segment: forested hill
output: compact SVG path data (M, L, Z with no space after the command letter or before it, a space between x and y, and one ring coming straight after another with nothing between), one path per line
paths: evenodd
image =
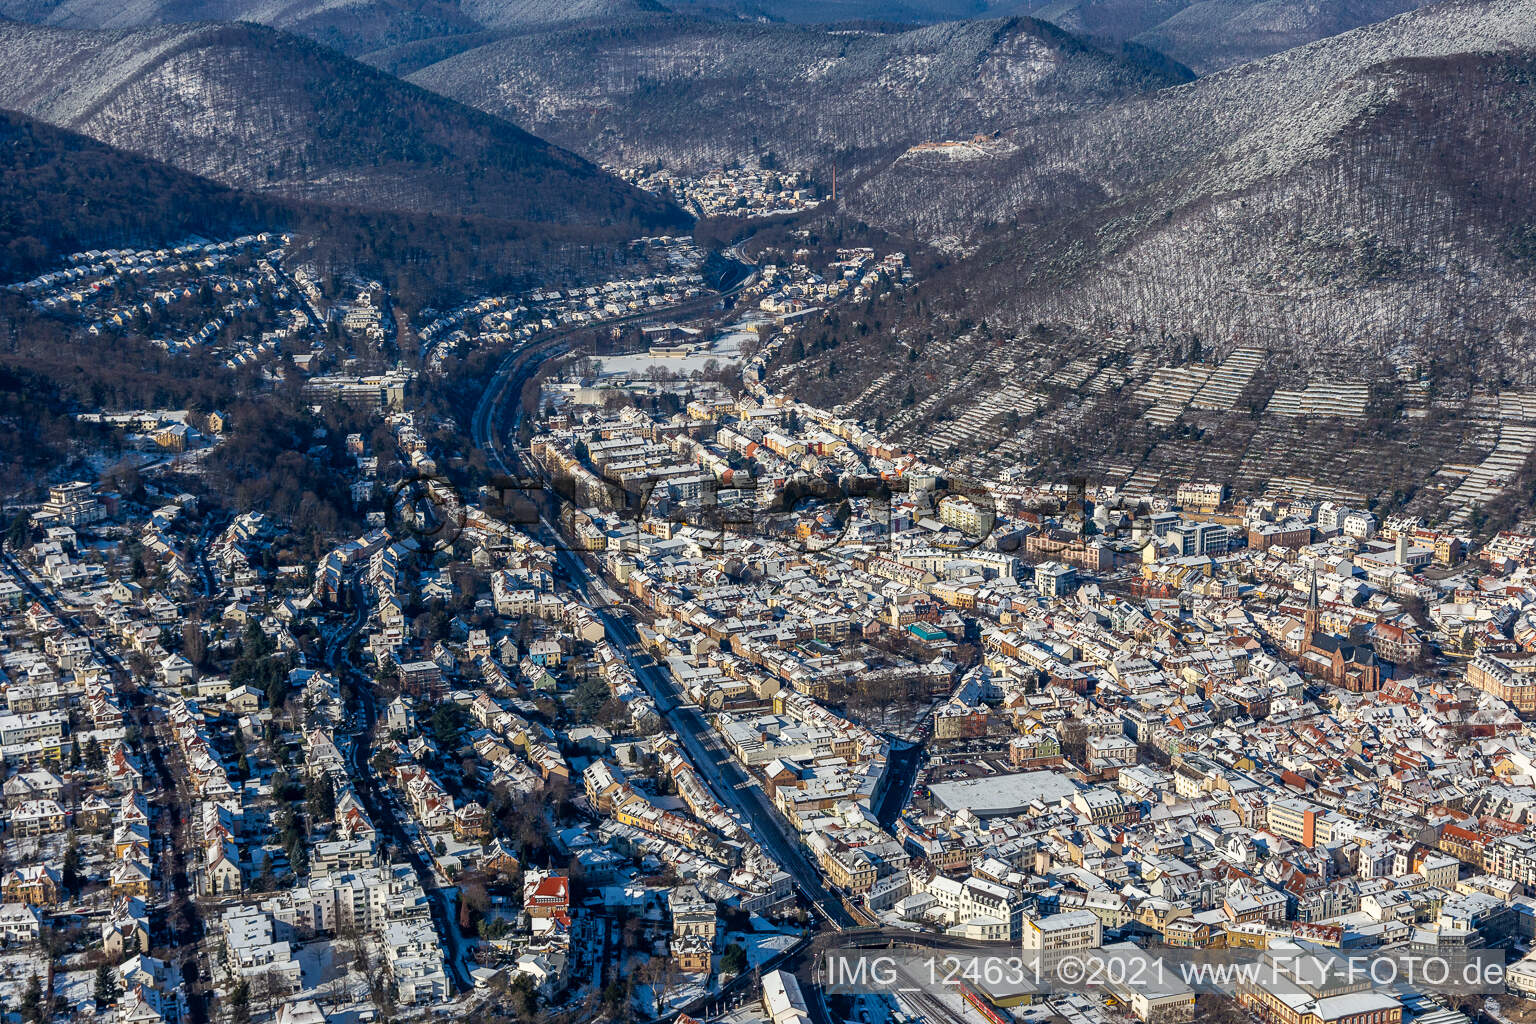
M1093 226L1100 245L1124 245L1131 233L1164 226L1179 212L1306 169L1371 136L1370 113L1396 98L1394 79L1369 72L1401 58L1470 56L1489 51L1522 54L1536 47L1536 0L1449 0L1393 19L1207 77L1185 87L1142 93L1118 103L1085 110L1078 116L1003 134L1000 144L963 162L910 153L849 195L851 209L887 228L974 247L1017 240L1037 249L1042 239L1022 237L1040 226ZM1453 146L1472 126L1424 124L1425 141ZM1461 87L1449 77L1431 91L1453 92ZM1105 252L1074 249L1090 265ZM1319 199L1336 194L1339 189L1319 184ZM1529 135L1506 141L1525 149ZM1117 225L1113 231L1098 231L1100 221Z
M1536 321L1536 136L1536 0L1455 0L1030 132L1004 133L995 151L960 162L924 151L910 153L848 193L845 213L956 248L967 255L907 298L904 315L884 314L885 329L809 338L794 383L822 401L881 410L921 439L955 393L982 402L978 388L1004 381L1074 379L1115 363L1102 380L1125 382L1118 410L1131 394L1155 395L1150 376L1200 353L1215 363L1240 348L1261 351L1253 409L1261 409L1276 380L1353 379L1393 389L1399 374L1426 373L1439 393L1466 395L1473 386L1497 389L1528 375ZM1091 440L1041 429L1041 435L1091 449L1124 440L1109 429Z
M75 133L61 130L10 111L0 111L0 190L6 198L0 206L0 283L14 283L48 267L62 254L93 248L166 245L197 235L218 239L288 225L289 214L270 201L244 194L171 167L113 149Z
M410 80L528 126L530 130L595 158L631 165L656 159L675 169L710 169L738 160L773 158L787 165L827 172L835 159L845 173L874 165L912 145L1043 122L1190 79L1189 72L1152 53L1106 53L1046 23L1027 18L949 23L914 29L868 27L857 30L653 16L503 38L420 70Z
M422 39L447 38L480 30L483 26L464 10L458 0L0 0L0 16L17 21L68 29L130 29L169 24L200 22L252 22L302 35L353 56Z
M1107 43L1134 42L1159 51L1203 75L1377 22L1420 6L1422 0L1334 0L1325 4L1298 0L1024 0L1019 9L1091 39Z
M597 229L628 237L685 225L687 217L669 203L632 188L572 154L535 138L515 125L418 88L303 39L253 25L203 25L102 32L66 31L0 22L0 105L234 187L292 198L390 210Z
M216 240L262 230L295 232L306 262L388 279L398 300L413 307L431 303L449 304L475 294L561 279L568 274L590 274L626 246L629 235L592 227L521 223L363 209L242 192L10 111L0 111L0 262L0 286L58 267L62 255L93 248L156 247L178 244L195 235Z
M1030 15L1111 48L1130 41L1156 49L1204 74L1386 18L1418 5L1418 0L1121 0L303 0L0 0L0 17L63 28L116 29L200 21L252 21L299 34L381 66L400 67L406 52L435 52L439 59L484 41L483 34L516 34L573 23L609 24L636 14L673 14L718 21L767 21L802 25L875 20L911 24Z

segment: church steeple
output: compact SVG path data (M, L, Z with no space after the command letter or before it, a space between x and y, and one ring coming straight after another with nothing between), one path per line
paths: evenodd
M1305 615L1304 623L1306 643L1310 644L1318 632L1318 621L1319 605L1316 570L1314 569L1311 576L1308 600Z

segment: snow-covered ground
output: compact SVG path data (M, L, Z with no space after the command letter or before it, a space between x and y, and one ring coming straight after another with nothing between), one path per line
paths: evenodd
M46 985L48 966L46 959L40 952L25 951L0 955L0 1006L9 1011L20 1006L31 977L36 974L41 985Z
M749 314L741 319L723 328L711 340L709 347L687 356L675 357L654 357L646 353L601 358L603 377L626 376L644 376L653 368L687 376L703 371L711 359L723 366L740 363L740 350L743 343L756 338L754 327L772 320L759 314Z
M722 949L733 943L741 945L746 952L749 968L758 966L794 944L799 936L791 932L777 928L770 923L754 916L752 920L755 929L752 933L730 932L725 935L721 944Z
M633 1005L645 1016L664 1017L715 989L713 982L706 986L703 979L679 975L679 980L667 989L660 1004L662 1009L658 1013L654 987L648 984L637 985L634 990Z
M72 1021L89 1019L95 1015L96 1008L94 999L95 985L95 969L58 972L54 978L54 989L56 997L63 998L65 1006L64 1018Z

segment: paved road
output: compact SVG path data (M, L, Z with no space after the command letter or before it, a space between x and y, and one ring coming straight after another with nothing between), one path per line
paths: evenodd
M438 886L435 869L405 829L395 808L369 763L372 755L372 736L379 717L373 679L350 663L348 644L366 620L368 610L359 584L354 579L348 584L356 609L352 618L332 634L325 647L325 664L341 677L350 678L363 719L363 729L353 736L348 753L352 777L364 806L373 822L403 850L426 894L434 925L448 953L445 959L451 981L457 992L472 991L473 983L465 967L463 950L450 892Z
M201 528L194 544L194 567L201 581L203 597L213 598L217 590L215 578L209 558L209 548L216 535L221 532L230 521L230 516L222 513L213 513Z
M791 828L771 805L764 793L718 743L700 710L686 703L670 674L653 663L635 657L640 642L632 621L619 610L603 607L592 595L598 581L594 570L564 542L547 514L540 519L547 539L554 542L563 580L604 622L610 639L617 642L635 674L681 742L720 803L736 811L765 850L787 871L823 923L839 929L858 924L839 896L828 887ZM488 463L501 472L526 478L539 475L517 450L504 445L500 428L508 393L520 396L523 385L537 370L540 363L561 350L561 337L552 337L509 354L488 383L472 419L472 440L485 453ZM652 311L645 316L676 315L681 307L664 312Z
M520 397L522 386L542 362L565 351L569 338L586 331L664 317L675 318L703 314L738 292L753 279L750 275L722 293L602 321L598 323L562 328L530 340L507 354L487 383L472 418L471 435L473 443L484 452L492 467L503 473L512 474L512 469L502 456L500 440L491 438L493 424L499 423L502 406L510 389Z
M640 642L631 620L606 608L596 608L611 637L620 640L631 667L689 753L722 804L733 808L748 824L755 838L794 879L797 886L823 922L842 929L858 924L826 882L789 825L771 805L765 793L716 740L702 713L694 705L685 703L672 675L652 662L636 660L634 653ZM572 578L588 573L583 592L594 582L584 564L567 551L562 561L580 566Z
M164 803L162 816L157 821L169 851L169 878L161 877L161 885L169 881L177 902L186 907L186 929L177 932L173 921L166 921L168 944L179 949L192 946L205 932L200 909L193 896L187 853L193 796L177 784L180 777L169 770L162 747L168 742L152 719L148 691L136 685L116 691L126 704L126 714L140 730L140 748ZM131 681L131 671L82 621L62 609L48 590L38 585L11 553L0 548L0 559L26 592L77 635L87 638L97 659ZM195 983L198 973L193 958L181 964L184 980L189 982L189 1016L192 1024L201 1024L208 1018L203 989Z

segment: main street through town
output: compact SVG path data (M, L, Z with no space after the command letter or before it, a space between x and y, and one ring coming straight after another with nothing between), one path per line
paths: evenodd
M736 812L764 848L793 879L802 896L818 916L818 923L841 929L859 924L840 896L828 887L796 836L756 784L721 745L698 708L685 702L673 678L650 659L638 656L639 637L627 610L604 599L597 574L564 538L541 504L540 524L555 548L564 583L603 620L609 637L624 654L630 666L710 786L718 802ZM521 395L523 385L537 373L540 364L563 351L562 337L553 337L509 354L488 383L472 422L473 439L493 469L522 480L538 479L539 470L503 441L508 395ZM687 314L682 306L648 313L647 317Z

